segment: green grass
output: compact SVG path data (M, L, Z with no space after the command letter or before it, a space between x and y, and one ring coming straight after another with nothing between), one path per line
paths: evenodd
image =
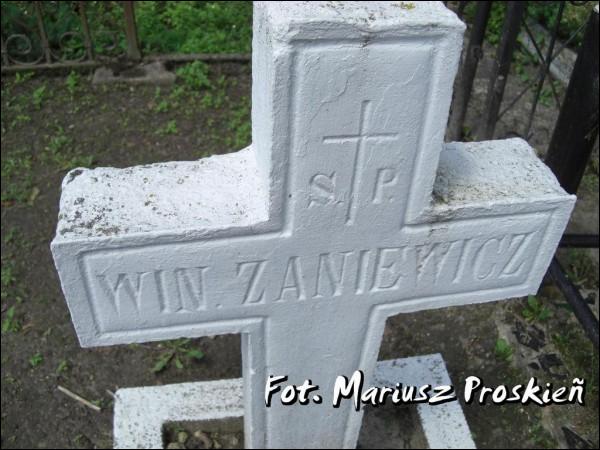
M159 346L166 348L160 354L156 360L154 365L151 370L154 373L158 373L163 371L172 365L179 370L183 369L185 363L195 360L199 361L204 358L204 353L191 345L190 339L181 339L164 342Z
M16 307L13 305L7 309L4 319L2 320L1 329L2 334L11 333L19 332L21 327L20 322L16 317Z
M565 269L570 280L575 284L579 286L584 286L597 289L599 280L598 270L594 262L590 257L585 249L579 249L575 248L566 250L566 264Z
M156 134L161 136L168 135L177 134L178 130L176 120L169 120L164 126L159 128L156 130Z
M530 436L537 449L538 448L547 448L549 449L554 448L558 448L558 443L553 437L551 433L545 429L541 423L534 424L534 426L530 428Z
M58 171L67 171L77 167L88 167L93 164L93 155L85 155L78 149L73 146L73 139L65 131L63 127L57 126L54 133L47 136L47 143L41 155L42 161L52 164Z
M527 303L525 307L522 311L522 315L527 321L532 323L537 322L545 322L551 317L552 313L550 309L546 306L535 296L530 295L527 300Z
M35 89L32 94L32 103L35 109L41 109L42 106L44 101L47 96L46 89L46 85L44 84Z
M28 360L31 367L34 368L38 366L43 363L43 356L38 352L30 357L29 360Z
M504 361L508 361L512 358L513 350L509 343L503 338L498 338L495 343L494 352L497 359Z
M189 89L198 90L211 87L211 82L209 78L209 69L207 64L201 61L195 61L180 67L176 70L176 74L185 84Z
M2 261L1 274L1 284L3 290L11 286L16 280L14 265L12 260L8 259Z
M591 404L592 408L598 408L599 380L599 374L598 370L599 360L598 350L593 345L589 338L585 336L583 331L579 324L575 323L552 336L553 342L559 351L564 362L569 372L570 377L584 378L586 381L586 399L591 399Z
M239 103L231 110L227 122L232 136L226 139L227 146L232 149L240 149L250 144L251 138L250 104L250 99L247 97L243 97Z
M62 374L68 371L69 367L69 364L67 360L65 359L64 359L60 361L56 369L55 373L59 375L60 374Z
M31 194L33 187L33 179L31 173L33 158L30 152L26 149L19 149L4 153L3 154L1 169L2 184L1 195L1 201L3 206L9 206L13 204L26 204Z
M252 6L250 2L194 2L190 1L170 2L143 1L136 3L136 16L138 27L139 37L143 50L148 53L211 53L224 52L228 53L249 52L251 47Z
M1 331L3 335L9 333L18 333L21 329L21 319L17 309L23 302L23 298L27 298L25 286L20 273L18 255L24 250L31 246L31 242L27 241L21 231L15 227L11 227L3 230L1 266L1 298L3 309L3 318L1 324Z
M71 71L65 80L65 84L70 95L71 95L72 98L77 91L77 90L80 84L81 75L77 72L75 71Z

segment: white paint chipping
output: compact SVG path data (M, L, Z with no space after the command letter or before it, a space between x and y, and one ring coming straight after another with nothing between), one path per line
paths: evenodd
M81 238L114 236L155 231L157 232L253 225L267 220L266 192L262 189L252 149L247 148L232 154L218 155L194 161L159 163L122 169L106 167L91 169L78 168L69 172L63 181L59 222L57 228L57 239L66 241Z

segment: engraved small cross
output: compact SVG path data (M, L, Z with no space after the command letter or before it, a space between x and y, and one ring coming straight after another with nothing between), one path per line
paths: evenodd
M372 113L372 106L370 100L362 100L358 134L333 135L323 137L323 144L340 144L348 142L353 142L355 143L353 164L345 223L350 226L353 222L356 213L355 198L360 191L361 175L364 164L364 149L365 145L368 140L391 141L398 139L398 133L370 133Z

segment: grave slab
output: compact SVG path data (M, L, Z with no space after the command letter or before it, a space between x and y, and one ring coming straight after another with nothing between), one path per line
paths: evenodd
M115 449L159 449L164 447L162 432L164 423L178 421L205 421L238 418L244 416L243 401L243 379L236 379L200 382L183 383L160 386L119 389L115 394L113 440Z
M108 345L229 333L242 334L246 445L252 447L355 447L362 416L347 405L332 410L326 394L322 405L264 407L264 386L267 375L287 375L297 385L310 378L329 393L336 377L361 369L372 378L386 317L406 312L535 294L568 220L575 198L566 193L524 140L442 144L453 84L465 26L439 2L358 2L256 2L254 11L252 112L253 144L243 151L193 162L163 163L125 169L75 169L64 178L57 234L51 248L81 346Z
M162 429L164 423L178 421L207 421L239 417L243 417L243 379L239 379L175 384L162 386L119 389L116 393L114 423L114 447L119 449L132 448L156 449L163 448ZM458 401L434 406L421 404L417 406L429 448L475 448L465 417ZM418 386L425 384L436 386L452 384L441 355L433 354L378 362L375 371L375 386L395 386L399 381L405 385Z

